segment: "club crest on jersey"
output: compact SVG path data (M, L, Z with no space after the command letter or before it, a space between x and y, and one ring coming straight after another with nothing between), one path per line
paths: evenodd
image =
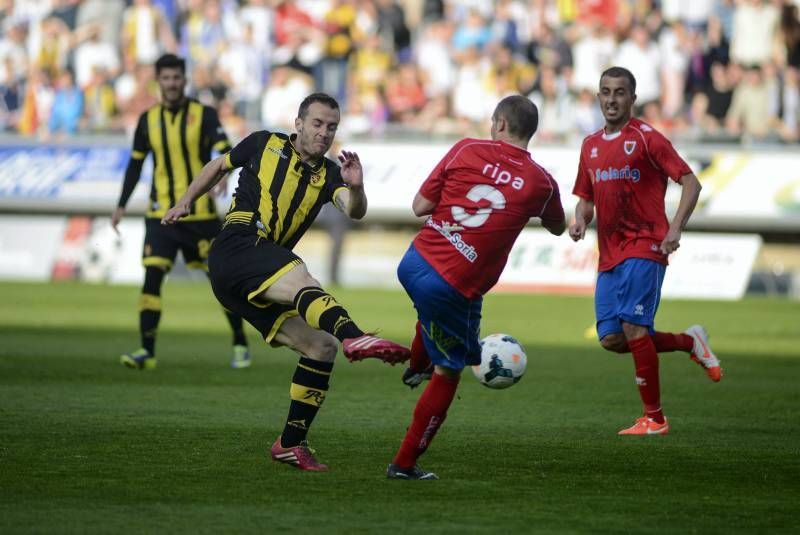
M311 185L316 186L322 181L322 179L321 175L316 173L312 173L310 176L310 181Z
M590 158L597 158L598 156L598 151L597 147L592 147L591 150L590 154Z
M636 145L636 141L634 140L626 140L623 147L625 152L627 155L631 155L635 149Z

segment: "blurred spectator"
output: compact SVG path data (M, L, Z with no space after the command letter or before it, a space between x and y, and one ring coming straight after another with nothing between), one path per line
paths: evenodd
M415 59L422 72L426 82L426 91L429 97L437 97L448 93L453 89L456 73L455 65L449 50L449 41L452 27L449 22L442 21L431 23L423 30L416 49Z
M264 58L259 52L254 39L253 27L246 22L242 25L240 38L232 41L217 59L218 64L217 73L230 91L229 95L236 114L247 120L254 121L258 120L262 84L265 68Z
M226 46L227 40L222 21L222 15L219 0L193 0L190 7L189 14L181 29L181 38L179 48L179 54L187 59L187 67L191 70L197 65L205 67L213 67Z
M125 5L125 0L83 0L78 6L76 18L76 23L78 31L83 28L93 25L100 27L100 39L116 46L119 42L120 31Z
M348 60L353 51L356 28L356 19L357 13L354 0L332 0L330 8L324 18L326 38L324 56L316 71L316 85L318 89L331 95L337 100L342 108L347 106L347 86Z
M579 92L574 108L575 120L579 137L584 137L599 130L603 124L603 118L600 110L596 103L596 89L594 93L588 89L584 89Z
M744 73L742 80L734 89L731 106L728 111L726 118L726 126L729 133L735 136L741 136L746 140L761 140L766 138L774 124L774 116L770 116L770 90L764 79L761 68L756 66L747 69Z
M390 74L386 84L386 98L390 119L401 124L414 125L417 115L425 107L427 100L418 72L416 65L412 63L405 63L400 65L396 71Z
M51 77L55 77L63 69L67 66L68 56L71 49L72 34L62 20L57 17L52 16L44 19L40 24L41 39L39 41L39 49L33 53L33 57L38 67L48 72Z
M114 77L119 73L120 63L117 50L111 43L101 40L101 28L97 25L91 25L86 32L87 40L78 45L75 51L75 73L77 85L82 88L86 87L96 71L104 71L109 77Z
M692 104L693 115L696 123L707 136L718 136L722 128L732 100L733 88L727 66L715 61L710 68L710 83L704 91L695 95Z
M77 132L79 124L83 111L83 95L81 91L76 85L71 71L66 69L58 77L52 107L49 118L47 133L63 139L67 134L71 135Z
M572 51L574 70L572 81L572 89L578 92L588 89L595 93L598 88L598 81L603 70L608 67L616 47L614 40L611 34L605 27L595 24L591 26L575 26L576 38L572 46Z
M685 27L682 22L676 21L662 31L659 37L659 44L661 59L662 88L661 111L664 117L668 119L674 119L684 108L684 92L689 53L687 46L690 41ZM657 129L664 130L663 128L656 127Z
M571 94L567 89L564 81L559 80L556 70L548 66L543 66L540 71L538 86L537 90L533 92L529 96L539 109L539 125L536 135L536 140L540 142L562 142L567 141L574 131L575 118L574 113L574 100Z
M800 74L797 68L791 67L785 70L782 90L780 134L782 139L787 142L797 142L800 138Z
M152 64L163 51L175 51L175 40L168 22L161 11L152 4L151 0L133 0L132 4L123 11L123 22L121 36L122 52L124 56L131 56L136 63Z
M154 70L153 65L135 64L129 56L125 61L126 65L124 72L117 80L114 86L116 98L116 107L120 113L121 126L128 135L132 135L138 121L139 116L146 110L157 103L159 99L157 84L154 77Z
M264 93L261 105L261 122L267 129L282 132L290 131L293 127L299 106L304 97L313 91L313 79L305 73L286 67L274 69L269 85Z
M394 0L375 0L375 4L377 8L377 19L378 25L377 30L386 45L396 54L398 62L405 62L409 60L411 55L411 35L405 21L405 14L403 8Z
M800 19L798 19L798 8L797 4L785 3L782 8L780 22L781 37L785 55L785 64L796 69L800 67Z
M460 54L460 62L457 68L455 84L452 97L453 116L462 125L465 135L476 135L489 119L498 98L496 87L489 83L491 79L491 65L487 58L481 56L476 47L470 47Z
M489 43L492 34L482 14L476 9L471 9L463 23L457 27L452 37L452 46L455 52L459 53L468 49L474 48L481 50Z
M779 13L775 6L765 0L740 0L734 11L730 54L733 61L746 66L759 66L772 59L775 50L776 36L779 20Z
M656 43L652 41L646 27L637 24L630 30L630 37L622 43L617 51L613 64L628 68L636 78L636 109L638 114L648 102L659 102L661 95L661 53Z
M90 80L84 85L84 115L83 128L93 132L101 132L111 130L114 126L114 119L116 112L116 102L114 89L110 81L111 77L106 69L101 66L95 66L92 72Z

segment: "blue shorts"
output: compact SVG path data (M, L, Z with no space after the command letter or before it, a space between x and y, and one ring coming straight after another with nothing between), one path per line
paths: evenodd
M595 307L598 337L602 340L606 335L623 332L621 322L648 327L651 335L654 331L654 319L660 302L661 288L667 266L651 260L635 258L629 258L608 271L598 273L595 295Z
M414 304L422 329L424 346L432 362L436 365L458 370L462 369L467 365L476 365L480 363L481 349L479 336L482 302L482 298L471 300L466 298L441 277L438 273L416 250L412 244L397 267L398 278Z

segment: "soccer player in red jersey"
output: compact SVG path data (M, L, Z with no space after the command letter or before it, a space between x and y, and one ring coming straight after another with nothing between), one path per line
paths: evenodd
M691 359L699 363L714 382L719 381L722 375L719 361L709 347L707 333L703 327L694 324L683 333L667 333L654 331L654 321L669 254L678 249L682 232L696 204L701 187L695 175L666 138L647 124L631 116L635 98L636 81L631 72L621 67L611 67L600 78L598 100L606 123L603 129L585 138L582 146L577 177L573 192L579 199L575 211L575 222L569 227L569 235L575 241L581 240L596 211L599 248L599 263L595 299L597 330L601 346L611 352L632 354L635 367L635 378L644 407L644 415L631 427L619 431L624 435L666 434L670 428L661 408L658 353L680 350L689 353ZM665 213L664 200L668 177L682 185L682 192L677 210L670 224Z
M538 125L538 109L527 97L516 95L502 99L492 115L491 140L465 139L455 144L429 175L415 197L412 207L415 214L429 216L398 266L398 277L414 304L418 314L417 334L412 345L412 365L402 379L410 386L417 386L431 361L430 381L418 400L411 423L400 448L387 470L387 477L394 479L437 479L436 475L417 467L417 459L425 451L444 420L456 391L462 368L480 363L481 350L479 337L482 296L495 285L505 265L513 243L530 218L537 217L552 234L559 235L567 228L557 184L553 178L532 159L526 148Z

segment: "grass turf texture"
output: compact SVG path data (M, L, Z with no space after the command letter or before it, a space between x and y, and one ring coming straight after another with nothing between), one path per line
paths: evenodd
M673 430L667 437L617 437L616 430L633 422L640 409L630 358L607 353L583 334L594 318L590 298L490 295L485 301L483 333L508 332L520 339L529 354L529 372L516 387L492 392L466 374L446 423L421 464L443 477L439 482L385 481L383 473L402 437L418 394L399 383L402 369L373 361L352 364L338 358L329 395L309 437L321 460L333 468L328 474L308 474L267 460L266 451L282 428L288 403L288 386L296 359L289 350L268 348L249 330L255 364L248 370L229 370L229 331L206 284L166 284L157 369L151 373L126 369L117 363L119 353L137 346L136 288L65 284L2 284L0 325L0 532L297 532L655 531L715 532L797 529L800 509L798 404L800 357L800 303L753 298L737 303L664 301L658 319L661 330L681 330L695 320L706 324L727 375L715 385L682 352L661 356L662 399ZM386 291L340 290L334 292L365 330L379 328L384 336L407 342L413 327L413 310L403 293Z

